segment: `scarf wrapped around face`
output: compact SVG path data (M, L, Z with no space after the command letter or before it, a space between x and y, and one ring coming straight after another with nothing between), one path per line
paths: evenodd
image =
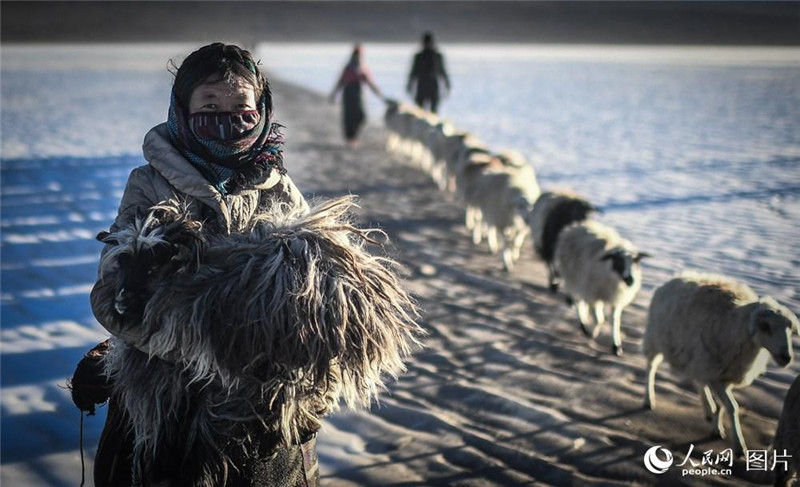
M257 103L257 110L233 113L204 113L188 115L188 110L181 106L173 92L171 99L167 123L173 143L188 161L196 167L222 195L228 195L253 181L266 179L274 168L285 175L282 154L283 137L280 124L270 122L264 94Z

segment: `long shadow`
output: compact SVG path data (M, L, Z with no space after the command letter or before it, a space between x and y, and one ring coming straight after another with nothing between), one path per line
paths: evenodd
M3 405L0 417L2 463L24 462L27 469L38 470L42 481L50 485L62 485L57 472L47 471L42 458L54 453L74 452L78 450L80 414L63 387L84 353L95 343L92 337L99 332L92 326L88 292L82 290L96 279L96 263L87 263L85 257L99 254L101 245L93 239L97 229L107 228L117 210L119 197L131 169L143 163L141 156L120 156L116 157L69 157L14 159L3 159L0 163L2 182L3 226L2 278L4 295L2 304L3 348L0 357L0 380L3 390ZM98 415L85 421L84 445L88 453L93 448L102 429L105 412L101 409ZM14 330L24 325L31 329ZM74 257L84 257L71 264Z
M4 387L12 387L27 384L34 384L70 376L78 362L93 344L83 346L9 354L3 354L0 358L0 381Z
M601 209L606 212L611 212L638 211L642 209L687 205L701 203L726 203L731 201L744 200L763 200L775 196L783 197L800 195L800 185L787 185L782 187L759 190L745 191L737 191L729 193L717 195L695 195L676 197L667 197L649 200L643 200L627 203L616 203L603 206Z
M577 171L561 171L544 168L540 171L539 175L542 180L554 183L566 182L570 183L578 179L606 178L619 175L653 177L663 172L670 173L680 170L693 174L708 172L719 172L723 171L730 172L740 167L759 166L768 166L778 168L794 168L800 166L800 158L792 156L780 156L767 161L738 162L734 163L728 160L713 159L709 160L690 161L678 169L674 166L651 163L646 164L634 162L615 165L611 167L602 167Z

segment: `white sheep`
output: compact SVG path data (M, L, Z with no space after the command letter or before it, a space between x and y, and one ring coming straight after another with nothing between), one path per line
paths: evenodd
M400 152L402 145L408 135L408 127L411 119L415 111L415 107L406 103L390 99L386 99L386 109L384 113L384 122L389 133L386 145L387 151L392 152Z
M551 290L556 291L559 285L558 278L558 272L555 266L554 255L558 237L562 230L571 224L586 220L594 212L601 211L585 199L569 191L563 190L555 190L542 193L536 201L531 212L526 215L526 220L531 230L534 252L548 267L548 283Z
M782 487L791 485L794 478L800 470L800 376L797 376L786 394L781 416L777 428L773 444L773 450L776 454L783 455L787 460L786 469L780 462L776 462L774 486Z
M472 232L472 239L475 246L483 240L484 230L479 205L481 190L480 180L486 172L499 170L503 168L501 160L482 149L475 149L465 155L465 159L459 171L456 175L456 188L465 205L466 214L465 223L466 228Z
M793 313L770 297L759 297L746 285L720 275L686 272L664 284L655 291L649 310L644 340L644 350L649 366L645 406L653 410L656 404L654 383L658 367L664 359L681 375L693 381L702 397L706 418L714 421L714 433L725 438L724 421L725 411L731 416L734 433L732 440L734 452L740 456L746 449L739 420L738 406L732 390L746 386L765 371L770 354L781 368L789 364L793 355L791 334L798 329L798 319Z
M387 149L405 156L410 157L415 146L415 141L412 136L413 129L419 119L425 112L418 107L407 103L391 100L387 102L387 107L384 115L384 119L386 126L390 133L387 143Z
M639 263L641 259L650 255L639 251L632 243L621 237L614 229L593 220L588 220L570 226L562 231L558 239L554 256L556 265L563 279L564 291L576 305L581 328L589 337L596 338L605 319L604 313L606 305L612 306L613 322L612 320L613 354L622 355L621 330L621 315L624 308L632 302L641 285L641 271ZM594 309L595 327L591 332L588 328L590 304Z
M413 163L418 167L429 173L432 166L432 156L430 151L429 142L435 128L440 122L439 117L432 113L420 109L411 120L409 137L410 143L408 151L408 155Z
M519 258L522 244L529 230L523 218L529 211L534 201L538 198L540 191L533 167L529 164L521 154L506 151L495 158L501 162L499 166L490 164L474 178L469 189L468 198L464 197L468 205L478 208L483 230L486 234L490 249L493 254L501 251L505 271L510 271L515 261ZM476 231L480 231L480 225L473 228L473 238L475 241Z

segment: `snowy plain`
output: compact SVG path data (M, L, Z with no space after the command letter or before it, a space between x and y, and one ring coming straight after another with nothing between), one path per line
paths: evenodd
M441 114L495 146L520 150L534 163L542 187L568 186L585 195L604 209L603 218L643 249L656 255L645 267L646 293L679 269L692 268L729 274L800 312L798 232L800 225L800 51L793 49L731 49L508 46L444 46L455 91L443 104ZM189 45L61 46L2 46L2 126L2 204L1 379L0 409L2 484L7 485L76 485L80 478L77 412L63 386L82 354L107 335L90 314L88 293L94 281L99 247L93 236L112 222L129 170L142 162L140 144L146 130L165 119L171 77L167 70L167 59L179 59L194 47ZM262 45L257 51L268 73L327 94L348 57L349 45L293 45ZM376 81L388 96L401 97L414 45L366 45L366 57ZM103 420L104 409L86 421L87 454L90 458ZM371 97L368 107L372 121L380 124L381 102ZM292 109L277 102L278 114Z
M570 187L604 209L603 219L620 230L621 234L657 257L648 264L667 274L690 268L731 275L752 285L757 292L772 295L796 311L800 310L800 105L800 49L743 47L457 45L442 47L454 91L441 103L440 114L460 129L475 133L492 147L520 150L534 166L542 188ZM321 45L261 46L261 61L286 80L329 94L353 46ZM365 44L364 51L367 66L386 97L409 100L404 87L416 45ZM383 102L368 92L368 117L380 124Z

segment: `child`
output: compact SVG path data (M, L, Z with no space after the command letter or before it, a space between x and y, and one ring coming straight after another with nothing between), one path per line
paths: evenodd
M143 148L148 164L134 169L131 173L119 207L119 213L111 227L112 232L130 225L145 215L151 207L169 199L186 201L193 219L203 222L203 233L231 234L246 229L249 223L276 201L307 210L307 203L286 173L281 152L282 138L277 125L271 122L272 102L269 85L250 53L236 46L215 43L203 47L187 56L175 75L167 122L154 127L145 137ZM179 417L166 420L180 423L171 429L183 433L168 436L164 445L160 443L157 458L146 458L134 465L132 452L139 439L132 437L129 417L112 396L106 425L99 443L95 466L95 485L317 485L318 479L314 438L315 431L306 431L301 441L291 447L282 446L264 431L246 432L247 442L232 438L220 438L219 449L230 462L211 473L197 460L187 439L197 425L182 424ZM91 293L91 304L98 321L117 338L145 353L149 352L141 326L144 298L131 291L118 292L112 269L101 269L101 276Z

